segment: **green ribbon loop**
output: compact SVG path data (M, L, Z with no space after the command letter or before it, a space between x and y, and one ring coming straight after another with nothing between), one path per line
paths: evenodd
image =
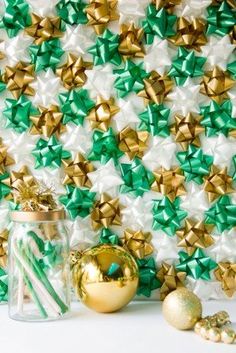
M114 234L114 232L108 228L103 228L100 234L99 239L99 243L106 244L119 245L120 243L120 239L118 235Z
M67 185L66 188L67 194L60 197L59 200L65 207L69 215L72 219L74 219L78 216L85 218L88 214L89 215L91 207L93 206L96 193L92 192L91 192L87 189L83 189L72 187L74 186Z
M229 73L233 76L234 79L236 79L236 60L232 62L227 65L227 69Z
M102 36L97 37L96 44L89 48L88 51L92 56L93 54L93 59L94 65L101 65L107 62L110 62L115 65L120 65L122 61L121 57L118 51L119 43L119 35L114 34L106 28Z
M206 216L205 221L206 224L212 224L216 226L218 231L221 233L225 230L229 230L236 226L236 204L233 204L230 197L227 195L223 195L225 196L220 197L216 203L208 210L205 213Z
M230 32L233 27L236 23L236 14L235 9L231 8L227 3L228 2L224 1L218 6L210 6L207 8L208 14L207 20L208 22L207 35L216 34L220 36L224 36Z
M81 0L60 0L56 5L57 14L62 20L68 24L72 25L79 24L86 24L88 20L85 12L85 8L87 4L85 3Z
M0 71L0 93L4 91L5 91L6 87L6 84L2 81L2 77L1 70Z
M32 154L35 158L36 162L35 163L35 167L36 169L40 167L48 167L57 168L61 166L61 162L63 158L64 159L71 158L71 153L68 151L63 150L62 144L57 140L55 136L51 136L49 140L48 141L41 138L40 138L36 144L36 146L32 152Z
M7 302L8 298L8 276L6 272L1 267L0 269L0 303L3 302Z
M170 109L166 107L162 104L159 105L155 104L149 104L146 109L143 113L139 114L139 117L141 121L138 128L141 130L147 131L151 133L153 137L154 136L169 137L170 133L168 122L169 117L170 113Z
M179 264L176 265L176 269L180 271L186 272L188 276L192 277L195 279L202 279L208 281L211 279L211 274L210 276L211 271L217 267L217 266L216 262L211 259L210 257L206 256L202 250L200 249L196 249L194 253L190 256L186 252L182 251L179 252Z
M95 103L89 98L88 91L84 89L80 89L79 91L73 90L70 91L66 93L59 94L60 109L63 114L63 124L67 124L68 122L72 122L77 125L83 125L84 120L86 116L87 116L89 112L95 105Z
M136 197L141 196L146 192L150 190L151 185L155 179L154 175L142 165L141 161L137 158L135 158L131 164L121 164L120 167L121 175L124 182L125 183L120 186L120 192L123 193L129 193L133 196Z
M177 153L176 157L180 163L181 168L183 171L187 182L191 181L192 180L196 182L198 184L202 184L203 182L203 177L208 174L209 174L209 170L213 162L213 157L209 155L204 155L202 149L198 148L193 145L189 145L188 150L186 151Z
M146 44L152 44L155 36L156 34L159 38L164 39L171 36L175 34L173 27L175 23L177 18L175 15L169 14L168 13L164 8L162 8L158 10L156 8L153 4L151 4L147 7L146 14L146 18L143 22L143 27L145 35Z
M151 256L150 258L140 259L136 259L137 264L139 269L139 285L137 291L137 295L143 295L147 297L151 297L151 292L156 289L161 287L161 283L158 279L156 275L156 268L155 261Z
M226 136L228 136L228 133L236 128L236 119L232 117L232 103L229 99L221 104L216 103L215 101L211 101L210 105L201 107L201 114L204 116L200 123L202 125L205 127L206 136L209 137L222 133Z
M4 174L0 174L0 200L1 200L5 197L10 194L11 190L11 188L3 182L5 181L5 180L9 178L9 173L2 173Z
M160 200L153 200L153 210L152 208L153 216L153 224L152 226L155 231L160 229L165 232L169 236L174 236L176 231L181 227L181 221L187 216L187 212L180 208L180 199L176 198L172 203L167 196Z

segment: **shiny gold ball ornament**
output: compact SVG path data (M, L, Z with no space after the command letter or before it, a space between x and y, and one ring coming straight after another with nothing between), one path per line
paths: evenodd
M74 288L81 302L91 309L100 312L105 313L114 312L122 308L130 302L136 293L139 277L137 264L131 255L121 247L105 244L103 244L86 250L78 261L73 267L72 274Z
M200 320L202 313L202 305L200 300L194 293L189 290L185 288L180 288L167 295L163 302L163 314L165 318L168 323L176 328L181 330L185 330L192 329L198 320Z

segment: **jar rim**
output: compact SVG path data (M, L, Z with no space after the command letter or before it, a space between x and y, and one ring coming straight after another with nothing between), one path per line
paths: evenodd
M10 217L12 221L20 222L24 222L45 221L56 221L63 220L66 218L64 209L62 208L63 209L58 209L46 211L19 211L15 210L10 212Z

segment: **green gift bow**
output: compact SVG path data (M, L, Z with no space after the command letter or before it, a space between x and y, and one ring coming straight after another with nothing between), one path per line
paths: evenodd
M95 103L89 98L88 91L84 89L80 89L79 91L75 90L72 90L68 92L60 94L59 96L60 108L63 114L63 124L65 124L69 122L72 122L77 125L83 125L84 119L88 114L91 109L95 106Z
M130 60L126 60L124 68L114 70L114 73L118 75L118 76L115 81L114 85L118 92L117 91L118 97L122 98L129 94L130 92L134 92L136 93L143 89L144 87L143 79L149 76L151 74L146 72L146 71L142 69L142 63L141 63L137 65L131 61Z
M143 27L145 35L146 44L152 44L155 36L156 35L162 39L164 39L175 34L173 27L176 21L177 17L174 15L168 14L168 12L163 8L162 8L158 10L156 8L153 4L151 4L147 7L146 14L146 18L143 22Z
M137 295L143 295L147 297L151 297L151 292L156 289L161 287L161 283L156 276L156 268L155 261L151 256L150 258L138 259L136 259L137 264L139 269L139 285L137 291Z
M4 179L5 180L9 178L9 174L7 173L2 173L4 174L0 174L0 200L6 196L11 192L11 188L7 185L4 183Z
M117 164L118 160L123 154L118 148L117 139L111 127L106 132L96 131L94 131L93 136L93 146L91 151L88 156L88 159L94 161L98 160L103 164L107 163L110 159L113 159L115 164Z
M227 65L227 69L233 77L235 80L236 78L236 60L232 62Z
M152 136L158 136L165 137L169 136L170 132L168 123L168 119L170 114L170 109L166 107L162 104L159 105L155 104L149 104L144 112L138 115L141 121L141 122L138 128L145 131L151 132Z
M67 185L66 188L67 194L60 197L59 200L65 207L69 215L72 219L74 219L78 216L85 218L88 214L89 215L91 207L93 206L94 200L96 193L92 192L91 192L87 189L83 189L72 187L74 186Z
M8 299L8 276L4 269L0 268L0 303L2 302L6 302Z
M51 136L48 140L45 140L41 138L37 141L36 146L32 152L32 154L35 158L36 160L35 167L36 169L40 167L48 167L57 168L61 166L61 163L62 159L66 159L71 157L71 153L68 151L63 150L62 144L59 142L55 136Z
M6 89L6 84L3 82L2 81L1 69L0 71L0 93Z
M176 198L172 203L167 196L160 200L153 200L154 203L152 211L153 213L153 224L152 226L155 231L160 229L164 231L168 236L174 236L176 230L181 227L181 221L187 216L187 212L180 208L180 199Z
M210 6L207 8L208 14L207 20L208 22L207 35L216 34L220 36L223 36L229 33L233 27L236 23L236 14L235 9L230 8L226 1L224 1L218 6Z
M202 250L200 249L196 249L194 253L190 256L186 252L182 251L179 252L179 264L176 265L176 269L180 271L186 272L188 276L195 278L193 279L198 279L200 278L207 281L211 279L210 273L213 269L217 267L217 266L216 262L211 259L210 257L206 256Z
M3 16L0 20L0 28L4 28L6 31L9 37L11 38L17 35L20 30L31 25L31 18L29 14L29 5L23 0L4 0L5 2L5 12Z
M232 159L233 169L233 175L232 176L233 180L236 180L236 155L234 155Z
M227 195L222 195L218 200L210 209L205 212L206 217L205 219L205 223L208 224L212 224L216 226L218 231L222 232L225 230L229 230L236 226L236 204L233 204L230 197Z
M61 48L60 41L57 37L56 39L53 39L46 41L39 45L34 45L34 44L29 47L29 50L31 58L31 62L35 65L35 69L36 71L45 70L48 68L52 68L54 71L59 61L60 63L60 59L64 52Z
M57 14L62 20L68 24L72 25L79 24L86 24L88 20L85 12L85 8L87 4L85 3L81 0L60 0L56 5Z
M101 231L99 238L99 243L106 244L118 245L120 244L120 240L118 235L114 234L114 232L108 228L103 228Z
M198 184L202 184L203 180L203 176L209 174L209 169L213 162L213 158L212 156L203 154L203 153L202 149L198 148L193 145L189 145L188 150L186 151L177 153L176 157L180 163L181 168L183 171L187 182L193 180Z
M123 193L129 193L135 197L141 196L146 192L150 190L150 186L153 182L155 179L153 174L142 165L141 161L137 158L135 158L131 164L122 164L120 165L121 175L124 182L125 183L120 186L120 192Z
M190 77L195 77L202 76L203 72L202 68L206 61L206 57L199 57L195 55L194 51L189 51L184 48L179 47L177 57L173 60L171 68L168 74L170 77L174 77L175 81L177 85L183 85L189 76Z
M229 99L221 104L216 103L215 101L211 101L210 105L201 107L201 114L204 116L200 123L202 125L205 127L206 135L208 137L216 135L223 133L226 137L231 130L236 129L236 119L232 118L232 103Z
M88 49L88 51L92 56L93 54L93 59L94 65L101 65L107 62L109 62L117 66L121 64L122 60L120 55L118 51L119 41L119 35L115 34L113 34L110 30L106 29L102 35L97 37L96 44L92 46Z

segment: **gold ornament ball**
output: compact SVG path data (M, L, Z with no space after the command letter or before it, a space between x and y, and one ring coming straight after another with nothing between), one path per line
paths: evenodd
M221 334L221 338L222 342L226 343L227 344L232 344L234 342L235 338L235 333L233 329L229 328L224 328L226 329L222 329Z
M163 303L163 314L168 323L176 328L181 330L185 330L192 329L197 321L200 320L202 313L202 305L200 299L191 291L185 288L180 288L167 295Z
M136 293L139 275L137 264L131 255L121 247L106 244L102 244L85 251L79 261L74 266L72 272L73 284L76 292L79 298L86 306L95 311L105 313L114 312L122 308L130 302Z

